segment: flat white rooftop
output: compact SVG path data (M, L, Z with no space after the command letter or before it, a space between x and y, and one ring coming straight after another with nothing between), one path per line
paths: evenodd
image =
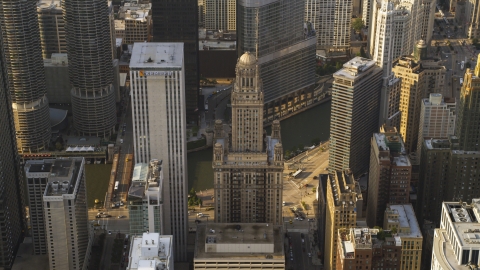
M130 61L130 68L160 69L168 70L173 69L180 69L182 68L184 52L183 51L183 43L152 43L138 42L134 43Z
M160 235L157 233L145 233L141 236L132 237L132 241L130 253L130 260L127 269L149 270L162 269L169 269L169 266L173 258L171 253L172 236ZM162 266L165 268L160 268Z
M397 212L400 225L400 227L405 228L409 227L411 232L407 233L399 233L397 234L401 237L422 237L422 236L417 220L415 213L413 209L412 205L406 204L408 205L390 205L390 209L398 211Z
M344 64L342 69L334 73L334 77L344 77L347 79L353 80L354 79L358 76L362 75L365 71L375 66L375 61L373 60L361 57L355 57Z

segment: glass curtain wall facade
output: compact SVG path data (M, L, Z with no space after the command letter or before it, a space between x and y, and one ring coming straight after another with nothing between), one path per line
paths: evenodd
M198 118L197 114L198 102L199 75L198 54L198 0L172 0L168 1L162 0L152 0L153 37L154 42L184 42L185 80L186 114L188 123L197 122Z
M0 229L2 233L0 237L0 268L10 268L13 264L15 252L18 246L23 240L22 230L24 227L24 188L23 178L21 174L19 161L17 152L14 126L10 96L7 90L7 84L4 78L4 70L5 64L2 51L0 51L0 149L0 190L2 190L0 197ZM0 48L3 48L2 44L0 36Z
M237 41L238 47L237 55L242 55L246 52L250 52L257 58L264 91L264 101L267 108L272 104L286 103L293 100L293 93L300 93L306 88L315 84L315 54L316 44L315 31L312 26L308 27L304 24L305 2L296 0L267 0L256 2L245 0L239 0L237 7Z

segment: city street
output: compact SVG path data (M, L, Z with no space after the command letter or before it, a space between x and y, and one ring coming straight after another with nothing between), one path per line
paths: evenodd
M458 103L460 92L460 78L463 78L465 71L467 68L467 63L471 63L471 68L474 68L476 64L477 56L476 50L469 39L465 36L460 28L452 24L453 20L449 20L449 25L442 19L437 18L434 27L433 39L431 43L431 47L429 54L433 56L437 56L441 58L447 70L445 80L445 89L444 93L448 96L455 97ZM464 66L463 71L461 65L462 61L464 62ZM453 51L449 48L448 43L452 46ZM437 45L440 48L437 55Z

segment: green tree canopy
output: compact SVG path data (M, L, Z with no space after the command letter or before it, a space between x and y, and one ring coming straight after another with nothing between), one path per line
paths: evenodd
M362 19L361 18L357 18L353 21L352 25L353 29L358 32L364 27L364 24Z

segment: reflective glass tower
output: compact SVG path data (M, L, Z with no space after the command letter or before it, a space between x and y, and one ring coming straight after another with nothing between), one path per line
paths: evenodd
M13 263L16 250L18 246L23 240L22 230L24 227L24 205L23 194L24 186L19 167L19 162L16 145L15 134L10 96L7 90L8 86L4 77L5 65L2 53L0 51L0 150L0 189L2 192L0 194L0 229L1 233L0 238L0 269L10 269ZM3 47L0 38L0 47Z
M95 136L108 136L113 132L116 121L116 114L115 93L113 85L112 42L110 31L109 11L107 1L97 0L64 0L62 4L66 33L70 82L72 86L71 94L73 118L73 125L80 134Z
M197 121L197 114L196 114L198 98L199 79L198 50L198 0L152 0L153 37L154 42L184 42L185 80L186 116L189 123Z
M35 152L47 148L51 137L48 101L46 95L46 82L41 47L37 14L35 1L27 1L8 0L0 2L0 23L5 61L5 70L6 88L10 93L11 101L10 105L13 109L13 113L17 144L19 152Z

